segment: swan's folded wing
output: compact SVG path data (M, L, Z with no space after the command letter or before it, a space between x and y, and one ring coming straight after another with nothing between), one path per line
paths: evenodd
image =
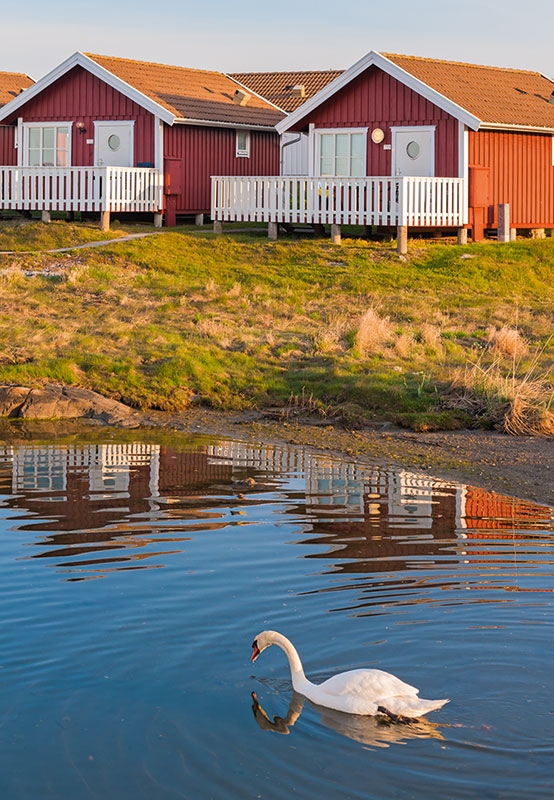
M381 698L398 695L405 696L417 696L419 690L401 680L395 676L377 669L358 669L338 674L320 684L318 688L327 694L335 696L354 695L369 699L374 699L377 703Z

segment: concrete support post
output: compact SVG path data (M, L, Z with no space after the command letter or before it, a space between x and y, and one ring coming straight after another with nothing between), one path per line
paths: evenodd
M277 240L278 236L278 223L276 222L269 222L268 225L268 239L273 240Z
M223 228L222 221L218 220L214 220L213 225L213 230L214 234L219 235L223 234Z
M161 228L163 223L163 215L160 213L155 213L154 216L154 227L159 228Z
M515 228L510 228L510 241L516 241L517 239L517 229Z
M499 242L510 242L510 208L509 204L498 204L498 232L497 234Z
M200 213L195 215L195 224L196 226L200 226L204 224L204 213Z
M397 251L399 255L406 255L408 250L408 226L397 226Z
M467 228L461 227L457 229L457 241L459 245L467 245L468 239L468 232Z
M100 217L100 225L101 231L105 232L110 229L110 211L102 211Z
M41 219L43 223L49 223L51 220L51 215L50 211L44 210L41 213Z
M337 245L341 245L341 226L337 224L333 223L331 226L331 240L333 244Z

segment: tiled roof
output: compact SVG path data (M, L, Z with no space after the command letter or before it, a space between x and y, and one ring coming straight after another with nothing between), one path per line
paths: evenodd
M34 82L30 77L22 73L0 72L0 107L7 103L15 97L19 95L22 90L31 86Z
M86 53L87 57L173 114L178 121L194 120L235 125L270 127L283 119L283 114L264 99L253 94L245 105L239 105L233 101L234 92L240 88L235 81L222 73L91 54Z
M389 60L478 118L485 124L492 124L521 127L554 128L554 105L548 102L554 90L554 83L537 72L505 68L493 67L395 54L381 53Z
M325 71L270 72L236 73L231 73L231 77L287 112L293 111L314 95L343 72L339 70L329 70ZM298 89L294 87L304 87L304 92Z

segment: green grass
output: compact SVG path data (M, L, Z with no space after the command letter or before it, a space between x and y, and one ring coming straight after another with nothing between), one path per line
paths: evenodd
M452 401L458 391L466 397L471 387L456 382L462 369L469 376L473 364L493 365L513 381L523 380L530 367L541 377L541 405L548 414L553 388L552 306L554 299L554 240L522 240L507 244L488 242L464 247L411 241L408 257L400 260L392 244L378 244L359 239L344 239L340 248L325 240L281 239L274 243L255 233L214 237L210 232L178 229L140 240L114 242L104 247L47 255L44 251L69 244L108 238L90 226L57 222L49 225L4 223L0 226L0 249L35 250L36 255L0 256L0 381L29 384L51 381L79 384L144 409L180 410L195 402L227 409L276 405L286 409L294 398L309 398L312 406L351 423L383 416L417 428L454 427L468 423L488 424ZM515 327L527 350L522 354L492 352L491 331ZM119 237L128 230L122 226L115 231Z

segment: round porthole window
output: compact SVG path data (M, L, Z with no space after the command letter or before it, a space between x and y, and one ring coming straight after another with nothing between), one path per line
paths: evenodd
M121 142L120 138L117 134L114 134L110 135L107 142L109 147L112 151L116 151L120 148Z
M410 141L406 148L407 155L412 159L417 159L421 152L420 145L415 141Z

